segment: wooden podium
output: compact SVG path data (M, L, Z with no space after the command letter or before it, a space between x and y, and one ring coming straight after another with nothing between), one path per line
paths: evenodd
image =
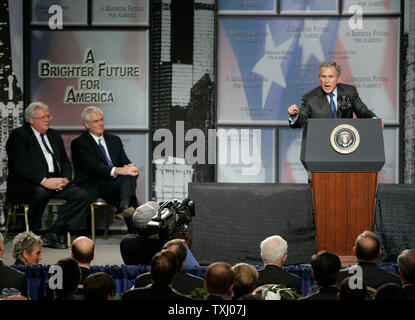
M372 230L377 184L377 175L385 163L383 136L381 124L381 120L375 119L309 119L307 126L304 130L301 151L301 161L306 169L311 173L317 243L317 250L329 250L335 252L340 256L351 256L356 237L365 230Z

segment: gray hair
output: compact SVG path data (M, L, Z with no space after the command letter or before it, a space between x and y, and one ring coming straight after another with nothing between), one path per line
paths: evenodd
M36 246L42 246L43 242L41 239L41 237L35 234L31 231L28 231L17 234L13 240L12 246L13 246L12 254L13 258L23 260L23 252L26 251L29 255L32 254L32 253Z
M39 109L41 109L49 111L49 107L45 103L38 101L34 102L32 102L25 110L25 114L24 114L26 123L29 123L29 119L31 118L35 118L36 116L36 111Z
M4 242L4 238L1 232L0 235L0 243L3 243Z
M283 258L287 253L288 246L286 241L281 237L277 235L273 236L271 236L263 240L260 245L261 252L261 256L264 261L282 261Z
M397 261L398 265L404 279L407 283L415 284L415 250L413 249L407 249L402 251L400 255L398 256Z
M335 67L337 75L337 76L341 76L341 66L336 63L337 62L331 61L326 61L322 63L321 63L319 67L319 76L321 72L322 67L323 68L328 68Z
M86 123L85 122L89 123L90 119L90 113L97 112L95 113L99 113L103 115L103 112L101 108L94 106L88 106L87 109L86 107L82 113L81 120L82 118L82 123Z

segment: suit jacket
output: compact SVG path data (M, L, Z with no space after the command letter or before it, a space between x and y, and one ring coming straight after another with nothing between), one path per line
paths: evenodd
M300 300L337 300L337 295L338 289L335 287L321 287L316 293L309 295L305 297L300 298Z
M125 292L122 295L122 300L192 300L185 296L177 293L172 290L170 286L166 285L153 284L151 287L145 288L135 288Z
M377 267L377 265L373 263L359 262L358 265L362 268L363 278L363 282L369 287L376 289L382 285L389 282L395 283L401 285L400 277L386 270L381 269ZM344 279L349 276L353 276L354 273L349 273L349 267L340 271L339 284Z
M32 190L34 186L39 185L45 177L49 175L48 165L37 139L29 123L25 123L22 127L17 128L12 131L6 144L6 148L9 161L8 164L7 190L7 197L12 201L22 201L21 198ZM46 133L52 148L61 170L61 177L65 177L70 181L72 178L72 167L67 155L61 135L55 130L50 128Z
M28 287L26 275L22 272L5 265L1 259L0 262L0 296L1 292L4 288L14 288L20 291L21 295L26 296L24 297L29 297L28 292Z
M294 275L285 271L278 266L273 264L269 264L265 265L264 269L258 271L259 276L257 283L257 287L267 284L281 284L287 287L293 289L301 295L301 278L296 275Z
M299 111L297 120L292 124L289 125L294 128L305 127L309 118L333 118L333 116L329 102L327 98L327 94L322 90L321 86L316 88L303 95L301 107ZM337 95L338 99L337 118L352 118L354 113L359 118L372 118L376 116L361 100L355 86L339 83L337 86ZM345 97L345 100L349 103L342 103L342 97Z
M413 284L411 285L409 285L403 286L403 289L406 294L407 295L409 300L415 300L415 285Z
M103 181L110 181L114 178L110 174L112 168L108 166L104 155L96 142L89 132L87 130L71 142L71 153L75 176L74 183L80 187L88 191L91 202L97 199L99 195L99 183ZM131 163L126 154L120 138L118 136L107 133L103 134L110 158L115 167L121 167L127 164Z
M173 281L172 286L176 291L184 295L189 295L196 288L204 288L204 280L201 278L181 271L176 273L176 277ZM145 287L152 283L151 274L149 273L145 273L138 276L135 281L134 288Z

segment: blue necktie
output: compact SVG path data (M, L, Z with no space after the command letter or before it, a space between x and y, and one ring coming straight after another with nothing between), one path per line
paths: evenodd
M54 154L50 149L47 144L44 137L44 134L40 134L41 138L41 140L48 153L52 156L53 164L54 168L54 172L56 176L59 176L60 174L59 165L56 158Z
M107 163L110 168L114 167L112 162L109 157L104 147L101 143L101 139L102 138L98 139L98 144L100 148L106 159Z
M330 105L332 112L334 118L337 118L337 112L335 104L333 98L334 94L333 92L329 94L330 100Z

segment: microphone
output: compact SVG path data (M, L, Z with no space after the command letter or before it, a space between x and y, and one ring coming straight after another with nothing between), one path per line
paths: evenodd
M351 100L349 96L338 96L338 109L339 109L343 112L347 111L348 110L351 108Z

